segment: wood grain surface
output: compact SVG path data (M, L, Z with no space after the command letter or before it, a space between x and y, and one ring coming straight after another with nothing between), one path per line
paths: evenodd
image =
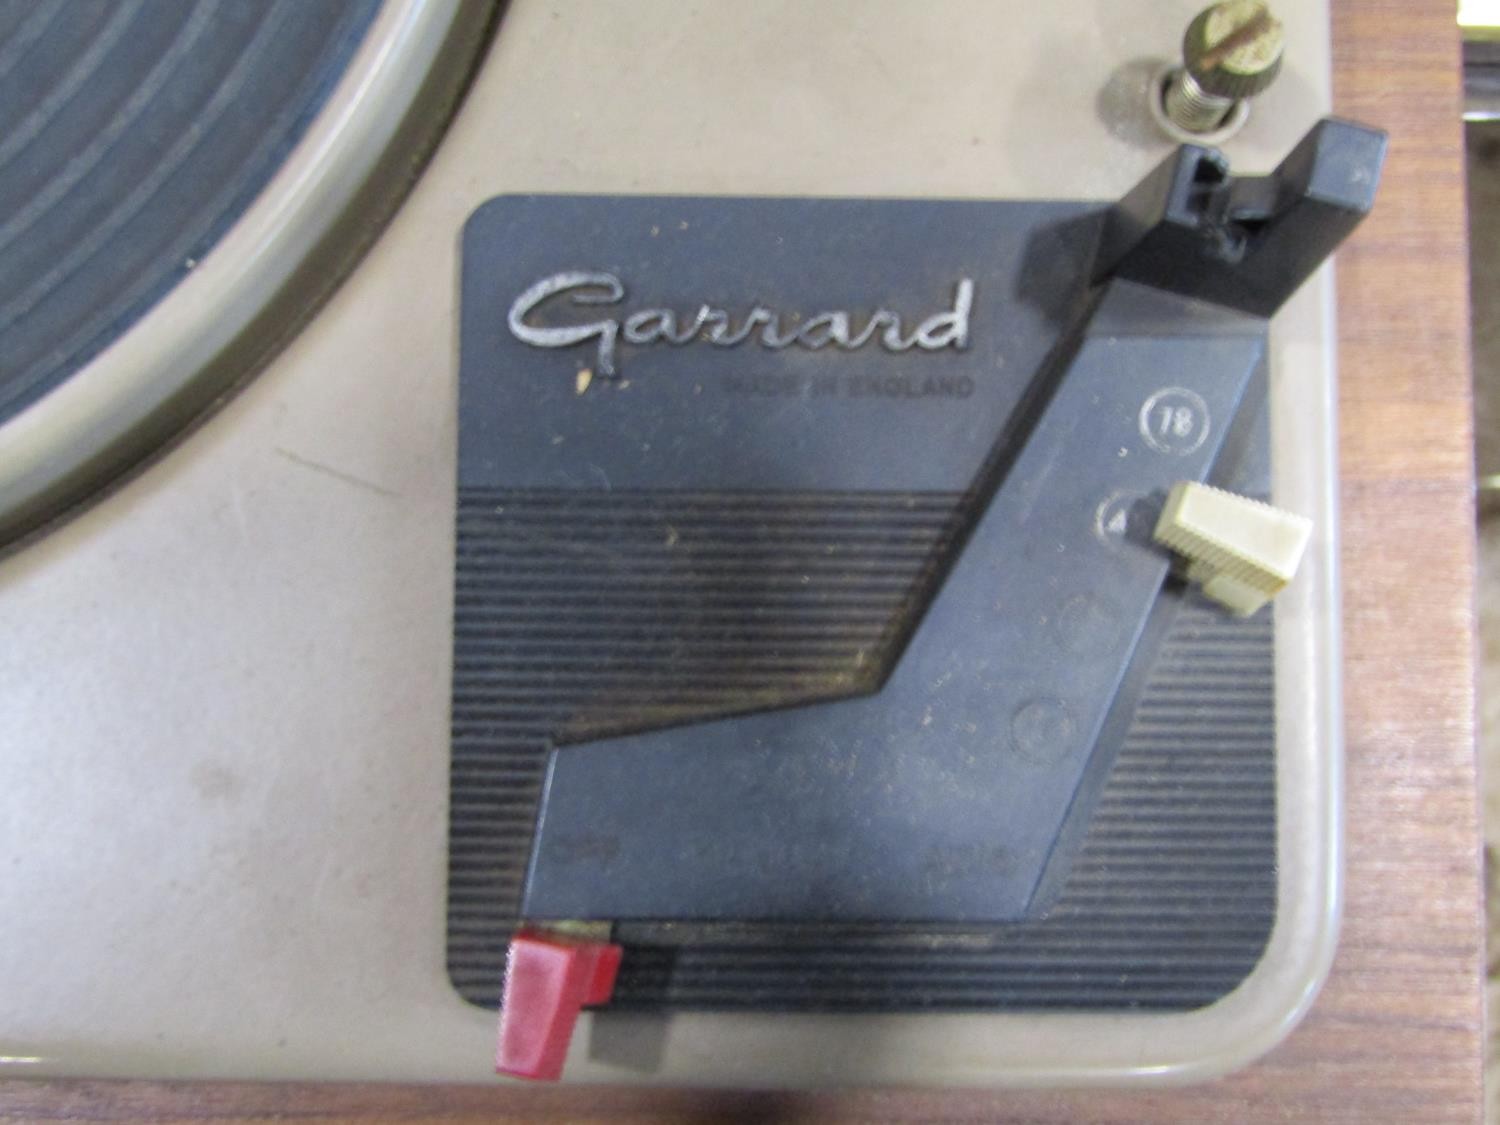
M1177 1090L967 1093L899 1092L755 1095L543 1088L199 1084L11 1081L0 1085L0 1120L442 1122L554 1119L619 1122L668 1116L678 1120L1004 1120L1033 1122L1478 1121L1481 1102L1481 922L1473 741L1473 532L1466 270L1458 52L1453 0L1335 0L1337 103L1342 114L1388 128L1393 143L1378 207L1339 259L1348 765L1346 913L1340 952L1331 980L1307 1021L1263 1062L1222 1081Z

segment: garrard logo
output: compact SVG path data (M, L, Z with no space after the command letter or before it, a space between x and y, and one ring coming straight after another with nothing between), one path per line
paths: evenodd
M972 279L962 278L955 283L951 307L927 316L906 332L899 314L880 307L866 318L844 310L822 311L803 319L795 313L785 314L757 304L741 316L703 302L685 316L661 307L579 323L561 323L563 309L618 305L625 300L626 286L618 275L601 271L562 271L538 281L518 295L509 309L508 326L515 338L537 348L564 348L596 340L595 374L608 377L617 374L617 346L620 341L639 346L659 345L684 346L699 342L730 349L752 339L766 349L779 350L794 346L815 350L827 347L850 352L875 342L887 352L955 350L967 349L974 287Z

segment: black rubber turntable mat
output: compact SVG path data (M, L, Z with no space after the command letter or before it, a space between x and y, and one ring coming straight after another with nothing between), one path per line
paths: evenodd
M194 268L268 183L327 99L369 29L381 3L373 0L0 0L0 424L46 394L119 337Z

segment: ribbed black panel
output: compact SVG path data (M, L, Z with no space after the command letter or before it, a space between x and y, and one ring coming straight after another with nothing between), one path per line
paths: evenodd
M459 991L479 1002L496 1002L505 945L516 915L549 738L594 723L701 717L778 701L845 693L896 614L912 578L932 550L957 501L954 496L518 493L462 493L457 532L449 926L449 966Z
M459 503L448 963L456 987L474 1003L495 1004L529 848L547 744L560 733L653 724L847 692L867 667L922 566L942 540L958 498L952 495L491 493L463 492ZM1269 617L1242 623L1188 601L1176 617L1062 899L1045 921L967 934L900 931L631 926L615 1004L727 1008L1190 1008L1210 1003L1234 987L1255 963L1273 922L1275 885L1272 657Z

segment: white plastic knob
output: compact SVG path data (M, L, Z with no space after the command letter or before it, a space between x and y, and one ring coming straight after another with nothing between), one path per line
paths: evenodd
M1311 533L1311 522L1303 517L1255 500L1195 482L1180 482L1172 487L1153 537L1188 561L1187 578L1200 585L1205 595L1244 617L1256 612L1285 587L1295 575Z

